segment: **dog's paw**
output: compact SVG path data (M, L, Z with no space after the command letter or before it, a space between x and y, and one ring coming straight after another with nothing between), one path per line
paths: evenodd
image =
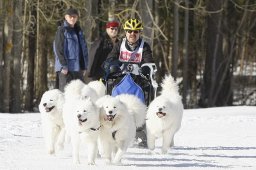
M113 162L112 165L119 166L124 165L119 161L117 162Z
M149 150L148 153L150 155L158 155L159 153L153 150Z
M64 149L64 145L62 144L57 144L56 146L56 150L59 151L60 151Z
M106 165L111 165L112 164L110 159L106 158L105 157L104 161Z
M167 154L167 150L166 149L162 149L161 152L162 155L166 155Z
M88 165L95 165L95 162L93 161L88 161Z
M49 152L47 153L51 155L55 154L55 150L54 149L50 149L46 152Z
M73 164L77 165L81 163L80 162L78 159L73 159Z

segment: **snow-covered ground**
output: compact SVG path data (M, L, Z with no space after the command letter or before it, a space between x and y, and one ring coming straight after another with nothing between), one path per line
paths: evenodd
M0 170L69 170L92 169L116 169L120 170L145 169L221 169L256 169L256 107L242 106L238 107L226 107L202 109L193 109L185 110L180 131L176 134L175 141L175 147L171 148L167 155L152 155L148 154L148 150L135 147L130 148L124 157L122 166L105 165L103 160L99 158L96 161L97 166L88 166L85 145L81 153L81 165L73 165L71 157L71 148L70 144L65 144L65 149L54 156L47 155L44 148L44 144L41 132L40 113L31 114L0 114ZM159 140L157 150L160 151Z

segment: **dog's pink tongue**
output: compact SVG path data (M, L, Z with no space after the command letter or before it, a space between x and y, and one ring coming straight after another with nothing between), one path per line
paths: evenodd
M160 118L164 117L166 114L166 113L161 112L157 112L156 115Z
M113 116L111 115L107 115L106 120L111 121L113 120Z

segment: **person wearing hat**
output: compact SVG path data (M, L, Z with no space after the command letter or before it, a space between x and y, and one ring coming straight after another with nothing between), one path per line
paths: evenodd
M92 45L89 53L89 57L92 61L92 64L90 69L89 76L93 80L99 80L99 79L104 77L104 70L102 69L102 65L105 60L106 60L107 56L111 51L114 45L115 44L119 41L118 37L119 27L119 23L116 21L108 21L105 26L105 30L106 30L100 38L95 41Z
M136 19L129 19L124 23L123 28L125 32L125 37L115 45L111 52L108 55L107 60L110 61L117 60L121 63L135 63L141 65L145 63L154 63L154 61L152 55L152 51L148 43L144 41L141 35L143 28L142 22L140 20Z
M115 45L110 53L109 53L107 58L103 65L105 71L107 72L111 72L111 69L113 65L118 65L120 68L122 72L129 72L129 66L134 64L140 66L145 63L154 63L152 52L150 45L146 42L144 40L141 36L143 28L142 22L140 20L136 19L129 19L124 23L123 28L125 32L125 37L117 43ZM138 145L142 147L147 147L145 125L142 127L137 129L136 136L139 142L140 141ZM140 87L144 87L143 81L142 82L139 75L132 75L134 82L138 84ZM114 88L112 87L116 85L121 81L123 77L122 76L118 78L117 78L110 88ZM143 89L143 91L149 93L149 90L145 86Z
M56 88L61 89L59 90L64 91L65 85L72 80L77 79L84 81L84 76L86 72L88 65L88 51L86 42L83 31L81 29L78 23L79 14L77 10L78 9L70 8L65 11L64 16L64 20L58 28L56 33L53 47L55 56L55 70L57 74Z

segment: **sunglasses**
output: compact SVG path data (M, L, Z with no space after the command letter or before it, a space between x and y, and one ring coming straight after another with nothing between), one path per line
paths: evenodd
M136 30L126 30L126 33L127 31L130 35L133 31L133 33L138 34L140 32Z
M116 30L117 32L118 28L116 27L110 27L111 30Z

